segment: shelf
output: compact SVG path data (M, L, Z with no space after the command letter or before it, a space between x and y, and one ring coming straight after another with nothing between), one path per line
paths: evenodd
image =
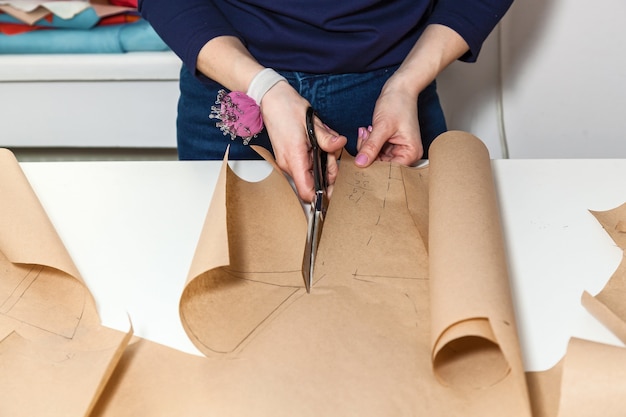
M58 81L111 81L134 80L178 80L181 63L180 59L172 52L131 52L122 54L81 54L19 55L0 55L0 82L21 82L26 81L35 82Z

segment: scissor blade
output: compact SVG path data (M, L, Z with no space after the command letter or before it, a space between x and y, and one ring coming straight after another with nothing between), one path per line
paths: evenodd
M307 293L310 293L311 286L312 282L313 272L313 242L314 220L314 208L312 207L309 218L307 236L302 268L305 286Z
M326 175L327 153L322 150L318 144L314 129L314 118L316 114L312 107L308 107L306 117L307 132L311 146L312 156L312 165L315 192L315 196L312 202L307 238L307 243L303 263L303 267L305 282L305 286L308 293L310 292L314 275L314 266L327 204L326 183Z
M314 277L314 269L316 258L317 252L319 245L320 238L323 225L323 213L319 211L315 211L314 216L313 223L311 257L309 277L310 277L309 288L309 293L312 285L312 281Z
M306 292L310 293L314 276L314 270L315 262L323 225L324 218L324 214L320 211L313 209L311 213L308 230L303 265L303 270Z

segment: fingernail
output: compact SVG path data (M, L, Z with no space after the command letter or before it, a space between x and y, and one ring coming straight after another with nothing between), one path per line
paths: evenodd
M363 166L367 164L368 160L368 159L367 155L363 154L359 154L355 159L355 163L360 166Z
M359 127L358 130L358 139L361 140L362 140L364 135L364 130L366 130L362 127Z
M365 143L370 137L370 133L365 129L367 128L363 128L363 134L362 143Z
M368 126L367 130L371 133L373 129L373 126L369 125L371 126Z
M331 137L331 142L335 142L338 141L339 137L340 136L335 135Z

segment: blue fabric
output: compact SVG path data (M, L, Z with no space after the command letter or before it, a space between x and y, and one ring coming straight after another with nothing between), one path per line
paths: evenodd
M398 67L395 66L365 73L353 74L323 75L297 72L280 72L298 92L311 103L325 123L348 138L347 149L352 155L356 154L357 131L359 127L370 125L375 103L383 85ZM231 140L230 136L225 136L215 125L215 120L208 117L217 95L222 86L210 80L206 83L202 83L183 67L180 82L181 94L178 106L177 135L179 158L184 160L193 159L222 159L227 146L231 145L228 159L258 159L258 155L248 146L243 145L241 138ZM446 130L445 120L434 82L419 95L418 108L422 139L426 153L430 144L438 135ZM271 151L271 143L264 129L251 143L262 145Z
M156 33L148 22L143 19L133 23L97 27L85 30L63 29L40 30L16 35L0 35L0 54L21 54L86 53L120 53L138 51L164 51L170 49Z
M451 27L466 40L471 49L462 59L469 61L475 60L486 37L508 9L513 0L315 0L139 0L139 10L161 36L180 57L188 68L194 73L198 52L207 41L217 36L228 35L239 37L253 55L262 65L279 70L298 71L322 74L372 71L401 63L428 23L437 23Z

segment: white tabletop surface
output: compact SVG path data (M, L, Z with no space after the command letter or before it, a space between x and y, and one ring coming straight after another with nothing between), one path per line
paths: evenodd
M130 316L135 334L189 353L199 354L186 335L179 320L178 303L212 195L221 161L167 162L43 162L21 163L23 169L96 300L105 325L126 331ZM619 341L580 305L580 296L584 290L596 295L619 265L622 253L588 210L610 210L626 201L623 180L626 176L626 160L494 160L493 164L499 196L522 349L527 370L544 370L555 364L564 354L569 338L574 336L596 341L620 345ZM262 179L270 170L265 162L233 162L234 170L248 180Z

